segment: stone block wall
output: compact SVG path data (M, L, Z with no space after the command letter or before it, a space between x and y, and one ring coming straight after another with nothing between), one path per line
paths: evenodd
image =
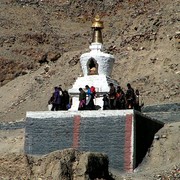
M92 152L98 152L107 154L109 158L109 167L115 169L122 171L133 171L142 160L152 142L154 134L163 126L163 123L156 121L137 112L132 110L109 110L105 111L66 111L50 112L52 111L44 112L27 112L25 136L25 154L41 155L49 153L53 151L69 148L73 148L81 151Z
M142 110L143 114L147 115L147 116L152 118L155 119L162 121L165 123L179 122L180 120L180 103L171 103L169 104L164 104L150 105L143 107Z
M115 169L122 170L132 170L133 166L133 153L132 134L133 110L127 110L125 111L93 111L71 112L28 112L26 120L25 151L28 154L41 155L46 154L53 151L58 150L69 148L74 148L82 151L101 152L107 154L109 158L110 167Z

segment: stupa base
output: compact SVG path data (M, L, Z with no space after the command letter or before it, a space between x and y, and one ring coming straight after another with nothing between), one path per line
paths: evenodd
M90 86L88 87L94 86L96 90L96 95L97 95L94 99L94 103L96 107L96 109L101 110L103 109L103 95L108 93L109 91L109 83L113 83L116 88L118 86L118 82L115 80L105 75L89 75L91 76L78 77L73 86L70 90L69 88L69 94L71 95L72 99L72 105L70 111L76 111L78 110L79 102L79 88L85 88L86 85Z

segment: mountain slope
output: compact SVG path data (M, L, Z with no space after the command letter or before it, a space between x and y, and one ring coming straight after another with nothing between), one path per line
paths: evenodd
M121 0L109 1L108 0L100 1L81 0L75 1L71 0L67 1L59 0L1 0L0 5L2 10L0 13L0 29L1 33L0 38L0 98L1 102L0 109L0 121L11 121L20 119L25 117L26 111L47 110L47 102L52 92L54 86L61 84L63 89L69 89L77 77L82 74L79 61L80 54L88 51L88 47L91 40L91 22L97 13L101 16L105 27L103 31L103 36L105 51L113 54L116 59L113 70L112 77L118 81L125 90L127 82L130 82L135 89L139 89L144 98L145 104L159 104L164 103L179 102L180 98L179 83L180 76L179 61L179 41L180 35L178 27L179 23L179 4L178 0L165 0L161 2L154 0L142 0L138 1L134 0L125 1ZM49 72L45 71L48 64Z

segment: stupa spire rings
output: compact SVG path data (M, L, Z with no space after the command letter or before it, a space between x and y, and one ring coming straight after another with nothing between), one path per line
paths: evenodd
M93 34L92 43L99 43L103 44L102 34L101 30L104 28L103 21L102 22L99 15L96 15L91 27L93 30Z

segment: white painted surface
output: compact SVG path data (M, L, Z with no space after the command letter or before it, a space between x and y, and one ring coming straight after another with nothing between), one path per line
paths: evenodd
M78 111L79 101L79 97L77 96L73 96L72 99L72 103L71 108L67 111Z
M118 82L109 77L108 77L104 75L89 75L91 76L78 77L74 84L73 83L73 87L68 91L72 98L72 106L70 110L78 110L79 102L79 89L80 87L84 89L86 85L89 85L89 87L94 86L99 96L95 99L95 105L97 105L101 107L101 111L103 107L103 102L102 100L103 94L107 94L108 93L110 88L109 87L109 83L113 83L115 86L115 88L118 84Z
M136 159L135 148L135 143L136 141L135 136L134 126L135 120L134 115L133 113L132 119L131 134L131 144L130 151L131 155L130 153L131 161L131 165L132 171L133 171L135 164Z
M84 76L86 76L88 75L88 71L89 67L87 66L89 58L94 58L98 65L98 75L103 75L110 76L112 72L113 66L115 60L113 55L106 53L105 53L101 51L103 48L102 44L98 43L92 43L90 46L91 51L87 53L82 54L80 58L81 67L83 71Z
M133 114L133 110L110 110L98 111L95 110L91 111L38 111L34 112L30 111L26 112L26 117L29 118L35 118L39 119L44 118L58 118L69 117L73 117L75 115L80 115L82 117L99 117L116 116L126 116L128 114Z
M72 93L78 93L79 95L79 88L83 88L84 89L86 85L89 85L89 87L94 86L96 88L96 92L107 92L105 93L109 92L109 83L113 83L116 87L118 84L118 82L117 81L112 79L113 78L108 77L105 75L88 75L90 76L78 77L73 85L73 87L67 91L71 94Z
M78 77L74 84L72 88L68 91L72 98L72 105L70 110L68 111L76 111L78 110L79 102L79 97L78 99L79 93L79 88L83 88L83 90L87 84L89 87L94 86L98 95L98 97L94 100L95 104L95 105L100 106L102 111L103 106L103 102L102 100L103 94L105 94L109 92L109 83L113 83L115 87L118 86L118 82L110 77L113 68L114 60L114 56L110 54L102 52L104 46L100 43L92 43L90 46L90 52L82 54L80 58L81 67L83 71L84 76L82 77ZM89 75L89 61L92 57L97 65L97 75Z
M68 110L71 111L78 111L79 101L79 97L75 96L73 97L72 98L72 105L70 109ZM94 99L94 103L96 106L100 106L101 108L98 110L103 110L103 102L102 98L104 97L97 97L95 98Z

